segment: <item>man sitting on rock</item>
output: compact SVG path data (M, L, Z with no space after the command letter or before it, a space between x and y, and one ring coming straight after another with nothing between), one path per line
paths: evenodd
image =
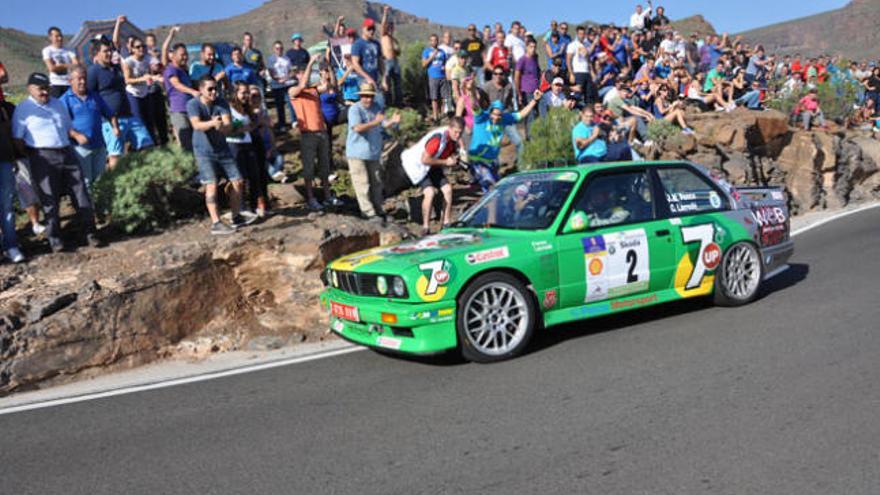
M809 90L808 94L801 99L795 109L795 114L799 116L803 124L804 130L809 131L814 120L818 123L820 127L825 128L826 124L824 119L824 115L819 102L817 89L814 88Z

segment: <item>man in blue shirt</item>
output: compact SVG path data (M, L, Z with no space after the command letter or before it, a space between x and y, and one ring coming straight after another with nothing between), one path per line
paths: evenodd
M422 67L427 69L428 85L428 94L432 109L432 118L435 123L439 120L440 104L442 96L441 91L442 87L446 80L445 69L447 58L446 53L439 48L439 41L436 34L431 34L429 40L429 46L424 49L422 53Z
M102 132L102 119L106 119L110 122L113 134L117 136L121 133L118 124L118 120L98 93L88 93L86 85L86 69L81 66L73 66L69 72L70 80L70 89L59 98L67 109L71 119L73 129L79 134L74 136L76 142L74 149L80 162L87 189L91 192L91 186L105 168L107 154Z
M140 150L154 146L154 144L147 128L140 119L132 115L125 89L125 80L120 66L113 63L113 45L107 40L101 40L95 64L89 67L87 81L87 91L99 94L110 109L113 115L117 117L119 134L115 134L109 120L105 119L102 125L102 131L109 158L108 167L112 170L124 150L125 141L131 142L133 150Z
M607 146L605 142L602 138L600 128L593 123L594 113L592 106L585 106L581 112L581 121L572 129L572 141L575 157L578 164L600 163L607 153Z
M244 56L242 48L236 46L232 49L231 56L232 61L224 70L230 86L234 86L235 82L242 81L248 84L259 84L257 75L254 69L245 62Z
M348 108L348 132L346 144L346 152L352 183L362 215L370 220L384 224L385 220L383 187L380 172L380 161L383 143L383 128L398 124L400 120L399 113L386 120L382 108L374 101L377 96L376 87L369 83L362 83L359 92L360 100Z
M352 46L352 68L358 75L362 82L370 83L376 88L381 87L382 91L387 91L387 85L383 79L380 86L380 74L384 74L384 68L380 44L373 38L376 30L375 21L367 17L362 24L362 36ZM374 98L374 103L384 108L384 98L381 91Z
M488 192L499 179L498 171L499 167L498 159L501 147L501 142L507 126L514 125L526 118L535 107L543 94L540 90L536 90L528 104L516 113L504 111L504 104L499 100L494 100L486 110L479 103L480 99L475 87L471 95L471 101L475 103L473 132L468 152L468 157L472 174L480 185L483 192Z
M28 79L29 98L21 102L13 114L12 135L19 152L28 156L32 181L38 193L47 224L45 233L53 253L65 249L60 234L60 196L69 189L88 243L95 248L102 244L96 235L92 203L83 181L80 165L70 145L70 135L80 141L82 135L72 128L67 108L58 100L49 96L49 79L45 74L33 73Z

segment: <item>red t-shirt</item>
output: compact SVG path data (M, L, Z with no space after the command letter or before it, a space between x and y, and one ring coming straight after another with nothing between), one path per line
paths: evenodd
M507 48L494 45L490 50L490 64L493 68L500 67L507 71L510 69L509 62L509 52Z
M437 159L446 159L458 152L458 143L448 138L448 133L446 136L446 144L439 156L437 154L440 149L440 146L442 141L440 133L437 133L426 142L425 149L431 156Z

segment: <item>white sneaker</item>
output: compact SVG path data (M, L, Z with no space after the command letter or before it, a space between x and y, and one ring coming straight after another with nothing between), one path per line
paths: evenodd
M46 231L46 226L38 222L32 224L32 231L34 235L38 236L42 234Z
M271 178L276 182L283 183L286 181L286 175L283 171L279 171L275 173L274 173Z
M5 251L5 256L13 263L21 263L25 261L25 257L18 248L13 247Z

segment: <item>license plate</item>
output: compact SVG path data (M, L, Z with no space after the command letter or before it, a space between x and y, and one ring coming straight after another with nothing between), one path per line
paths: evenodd
M336 317L351 321L358 322L360 321L358 308L356 307L334 302L331 301L331 314Z

